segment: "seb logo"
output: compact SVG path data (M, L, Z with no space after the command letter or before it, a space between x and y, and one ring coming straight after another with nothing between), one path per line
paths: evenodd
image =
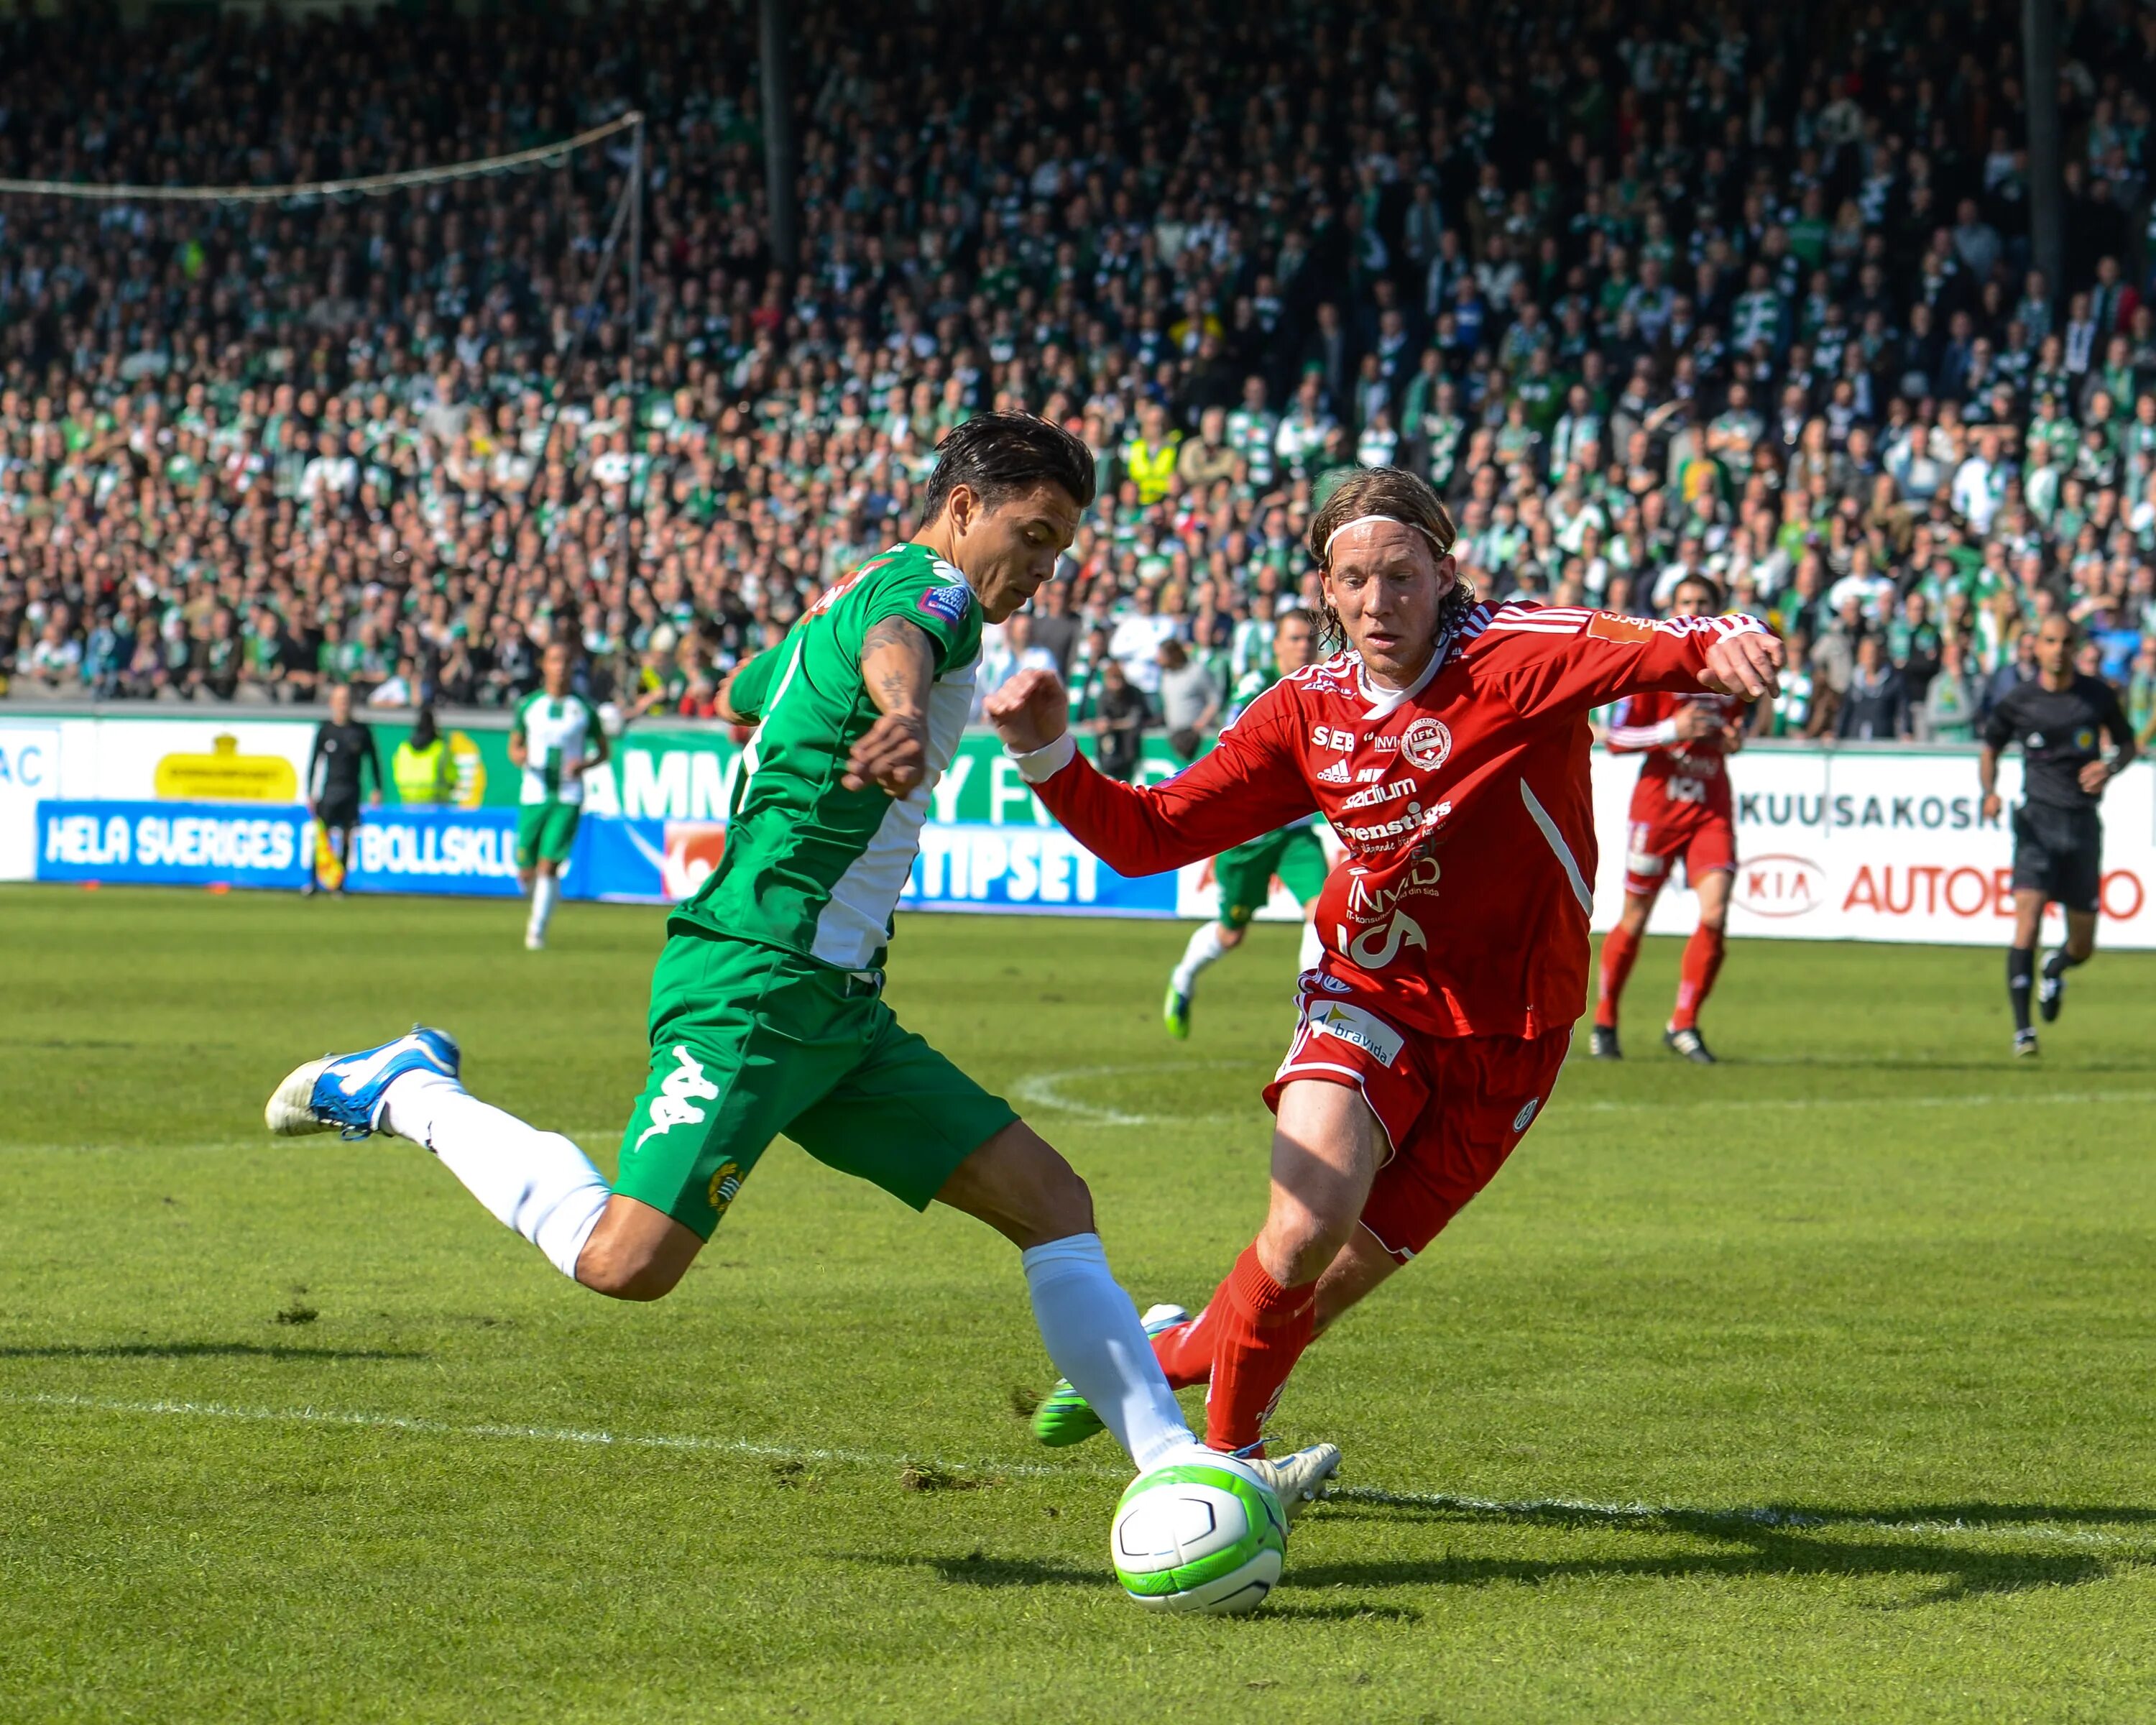
M1796 855L1773 854L1745 860L1737 870L1733 897L1739 906L1750 913L1765 917L1784 918L1803 915L1818 907L1825 894L1825 871L1814 861Z

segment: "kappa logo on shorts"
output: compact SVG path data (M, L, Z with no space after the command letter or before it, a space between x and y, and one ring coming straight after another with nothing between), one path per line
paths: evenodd
M1388 1066L1394 1065L1404 1044L1401 1034L1364 1009L1335 1001L1310 1013L1306 1021L1313 1031L1335 1037L1362 1049Z
M702 1066L683 1045L676 1045L671 1051L679 1065L663 1080L660 1095L653 1099L649 1113L649 1124L636 1141L635 1147L640 1149L648 1139L683 1124L701 1124L707 1117L706 1111L696 1105L698 1101L716 1101L721 1091L706 1077Z
M961 583L927 589L921 594L918 603L919 608L955 624L963 619L972 601L972 592L968 585Z
M1531 1123L1538 1109L1540 1099L1537 1097L1528 1099L1514 1117L1512 1129L1515 1134L1524 1132Z

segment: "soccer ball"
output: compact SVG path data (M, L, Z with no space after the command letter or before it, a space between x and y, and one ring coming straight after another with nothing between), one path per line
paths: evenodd
M1223 1456L1219 1462L1173 1462L1139 1476L1125 1491L1111 1525L1111 1556L1117 1578L1128 1596L1145 1609L1236 1615L1254 1609L1264 1600L1282 1572L1287 1524L1278 1499L1270 1488Z

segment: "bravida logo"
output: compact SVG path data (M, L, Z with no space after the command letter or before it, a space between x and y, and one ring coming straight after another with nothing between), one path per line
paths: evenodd
M1753 915L1783 919L1801 915L1817 908L1825 894L1825 870L1809 859L1792 855L1772 854L1743 860L1736 869L1733 896L1738 906Z

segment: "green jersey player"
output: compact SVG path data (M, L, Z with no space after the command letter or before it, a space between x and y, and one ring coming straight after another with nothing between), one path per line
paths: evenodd
M520 808L515 859L521 886L531 897L525 942L528 950L542 950L558 893L558 877L570 857L583 802L583 773L608 760L608 742L593 707L570 687L573 649L558 639L547 645L542 660L542 686L525 697L516 708L508 737L509 757L521 772Z
M824 595L781 644L737 670L721 696L727 716L757 725L738 775L723 859L694 898L674 910L652 982L647 1083L629 1113L613 1187L567 1137L540 1131L465 1091L455 1043L428 1028L372 1050L308 1062L286 1077L266 1111L273 1132L388 1132L426 1145L494 1214L583 1286L625 1300L660 1298L678 1283L779 1132L829 1166L871 1181L916 1209L936 1200L983 1219L1019 1246L1038 1325L1057 1367L1147 1471L1190 1454L1240 1469L1292 1512L1332 1474L1338 1452L1323 1445L1276 1463L1229 1461L1195 1445L1129 1299L1110 1276L1086 1185L1056 1151L896 1018L882 998L886 950L936 782L952 757L969 711L982 624L1011 616L1051 574L1093 493L1091 453L1075 437L1029 415L997 413L974 418L949 434L926 490L926 521L917 536L871 559Z
M1242 942L1249 923L1270 897L1271 881L1276 877L1290 889L1306 913L1300 968L1315 966L1322 947L1310 919L1330 870L1312 816L1222 854L1213 865L1219 899L1216 917L1195 929L1169 981L1162 1016L1168 1034L1178 1040L1188 1038L1196 979L1199 973ZM1273 629L1272 665L1262 671L1254 669L1235 691L1236 714L1279 678L1305 668L1316 660L1317 619L1311 611L1298 608L1281 614Z

